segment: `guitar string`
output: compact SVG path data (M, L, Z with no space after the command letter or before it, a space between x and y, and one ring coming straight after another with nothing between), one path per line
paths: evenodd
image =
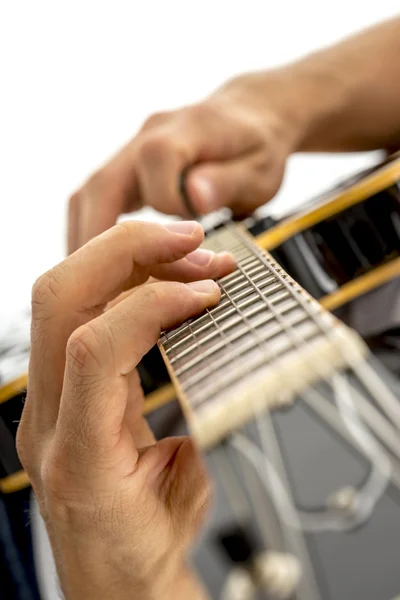
M371 457L371 453L367 453L370 455Z
M400 414L400 407L395 396L388 387L377 377L372 368L364 362L355 361L351 353L347 351L346 345L342 345L338 348L345 360L353 370L363 384L368 390L373 398L382 406L384 412L393 418L396 414ZM262 259L266 267L275 274L282 282L284 285L288 283L280 274L278 270L273 268L269 261L266 260L262 253L255 246L254 250ZM314 315L310 313L310 317L314 320L324 334L330 339L332 336L332 332L323 319L315 320ZM293 285L293 295L297 297L304 309L309 311L309 304L305 302L303 294ZM251 251L252 247L246 237L236 230L238 234L242 237L244 242ZM384 407L380 400L384 397Z
M296 595L299 599L310 600L321 598L313 567L309 558L309 552L302 534L303 530L299 522L287 489L281 481L281 477L277 473L276 467L273 466L273 460L269 460L265 448L261 449L246 436L237 432L230 440L230 444L234 448L248 460L258 474L260 480L264 486L267 494L272 497L282 530L287 542L287 546L299 559L303 568L307 570L307 576L302 575L300 582L302 588L296 590Z
M368 480L369 486L367 483L364 489L364 495L368 493L365 490L374 489L374 483L376 480L376 474L379 467L374 463L377 459L373 451L374 449L371 438L364 432L362 447L367 455L372 461L373 469L370 477ZM301 347L304 346L304 339L299 341L297 333L279 314L277 318L280 322L287 335L291 337L295 345L301 350ZM343 386L345 381L343 377L336 376L336 385L339 385L343 380ZM323 378L326 374L322 371L321 375ZM267 298L265 298L267 304L270 304ZM259 291L260 295L265 295L260 291ZM387 471L387 467L383 472ZM358 439L360 442L360 437Z
M308 532L316 532L328 530L346 531L363 523L370 515L374 507L386 489L391 467L388 457L382 453L382 448L372 438L365 444L365 428L361 425L353 407L351 413L353 421L350 421L347 411L347 407L353 403L348 391L342 388L335 392L341 394L341 403L345 397L346 406L339 411L347 425L348 432L347 437L357 440L359 446L363 448L368 456L372 448L382 466L374 472L369 484L364 486L363 494L357 494L357 513L353 519L344 519L338 516L335 511L327 511L326 515L318 515L314 513L312 517L307 512L297 509L297 514L300 520L297 522L290 518L282 509L283 519L289 527L296 527L301 526L302 530ZM285 496L285 500L276 502L281 508L288 503L286 488L274 467L265 454L261 455L267 463L270 482L278 498ZM258 451L258 446L254 445Z
M320 597L317 589L317 585L314 574L308 554L308 550L300 530L295 531L289 530L285 527L281 527L289 549L296 554L307 573L300 587L306 587L303 591L299 590L298 595L300 600L302 596L306 600L316 600ZM244 321L248 326L257 342L258 342L264 355L269 361L270 355L268 347L266 347L262 340L259 340L258 332L252 325L243 313L240 313ZM264 540L265 548L268 548L272 540L266 539L264 533ZM252 492L253 503L257 501L257 495ZM277 515L280 515L279 507L274 502ZM239 262L238 267L245 277L245 274ZM255 420L258 422L258 414L254 413ZM235 302L230 298L231 301L235 307ZM265 520L262 518L259 525ZM295 514L294 508L292 513Z
M364 361L355 361L353 355L347 351L346 345L341 345L339 349L346 363L349 364L371 394L378 402L382 408L395 423L398 428L400 428L400 406L395 396L388 387L381 379L377 377L372 368ZM288 283L285 279L279 272L280 269L271 268L270 261L266 260L262 252L256 247L254 247L255 251L261 258L266 267L270 269L280 279L282 283L288 287ZM304 300L303 294L298 290L295 284L292 291L306 311L310 307ZM321 328L321 330L328 338L332 339L332 332L326 325L323 320L316 321L317 325ZM242 235L245 245L250 248L250 242ZM309 316L313 319L313 314Z
M259 522L265 547L268 547L274 537L272 533L273 529L272 524L267 511L265 511L265 506L260 501L261 499L258 494L250 494L254 510ZM229 346L233 346L232 342L223 329L219 327L211 309L208 313L210 321L214 325L224 342ZM228 485L227 495L231 503L233 502L234 491L232 488L232 478L230 482L228 482L223 477L222 482ZM224 286L223 289L229 297L229 294ZM242 318L241 312L239 313L241 318ZM221 371L217 371L218 375Z
M272 451L270 446L275 439L275 463L280 462L281 479L285 474L285 468L281 459L279 450L273 430L272 426L271 417L266 413L262 420L256 413L256 422L259 429L260 437L264 449L263 456L266 458ZM312 588L307 589L306 585L305 598L314 597L318 597L317 585L314 579L314 571L309 559L307 549L301 536L290 536L289 545L297 550L297 555L302 557L303 568L307 568L308 574L304 581ZM286 504L285 511L281 510L280 512L286 512L286 516L291 513L292 518L298 516L290 500ZM262 424L265 424L267 418L271 424L268 428L268 432L261 430ZM289 490L290 487L287 481L287 485L281 489ZM275 501L278 508L280 503L277 497ZM288 329L286 323L281 323L286 330ZM286 536L290 530L286 529ZM269 485L266 489L270 492Z
M311 317L314 321L315 319L314 318L314 314L311 314ZM243 271L242 270L242 272L243 272ZM245 273L244 272L244 274L245 274ZM282 322L282 321L281 320L281 322ZM286 328L287 330L287 327Z
M251 494L251 498L252 502L255 512L255 514L259 516L259 521L261 532L264 542L265 547L268 547L268 545L271 541L269 526L269 521L266 517L266 513L263 506L260 504L259 499L256 494ZM222 329L218 327L211 312L209 313L210 319L214 324L217 328L218 332L222 338L228 345L233 346L232 342ZM232 489L228 489L230 490L228 496L231 500L232 496ZM219 378L220 377L219 372L221 371L217 370Z
M281 319L282 325L286 330L288 335L293 338L299 338L295 329L290 327L283 319ZM324 333L325 333L331 337L331 333L328 328L324 321L320 320L318 324L322 325L322 329ZM305 346L304 345L304 340L298 340L294 339L294 343L298 346L299 350L301 350L301 345ZM375 377L376 382L377 380L376 386L381 383L377 377ZM372 396L376 398L376 393L371 393L371 389L369 389L370 392ZM380 387L386 388L385 387L387 386L382 385L377 389L381 392ZM360 377L361 381L365 382L365 378ZM324 378L324 372L322 368L322 378ZM348 357L348 353L346 353L345 358L346 360ZM307 309L307 305L304 306L304 302L302 302L303 306ZM356 366L358 365L354 365L354 360L352 360L353 365L351 366ZM302 296L301 292L300 294L299 292L298 296ZM373 457L373 453L369 455L371 456L372 455ZM266 266L269 266L267 262ZM311 318L313 318L313 315L311 315ZM300 341L300 345L298 342ZM273 311L273 306L272 309Z

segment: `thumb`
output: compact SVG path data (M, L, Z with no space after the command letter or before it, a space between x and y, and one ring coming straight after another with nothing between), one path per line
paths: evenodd
M238 159L215 163L204 163L190 169L186 179L186 189L192 205L196 213L203 215L227 207L231 208L235 214L249 214L261 205L270 200L279 188L283 175L283 169L279 169L276 164L272 165L256 156L249 156Z

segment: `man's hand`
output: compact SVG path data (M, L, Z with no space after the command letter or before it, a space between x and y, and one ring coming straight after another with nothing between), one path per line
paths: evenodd
M187 190L192 206L198 214L206 214L227 205L237 214L247 214L273 197L281 184L288 156L295 151L358 151L385 148L398 150L400 143L400 64L397 59L400 49L400 19L396 18L282 68L236 77L201 103L172 112L153 115L133 140L107 164L90 178L70 200L69 213L69 252L73 251L115 223L118 215L149 205L165 213L185 216L185 207L179 192L178 180L183 170L187 169Z
M92 176L70 200L69 211L69 252L73 251L90 239L113 225L120 214L130 212L146 205L168 214L188 216L178 185L182 170L187 169L186 187L193 209L199 214L206 214L227 205L236 213L246 214L267 201L277 192L282 180L286 159L293 149L296 129L283 108L281 99L269 99L265 91L244 77L229 83L204 102L175 111L151 116L134 139L107 164Z
M197 249L203 238L202 228L194 222L181 222L165 226L126 221L94 239L39 279L32 290L32 337L28 395L19 428L17 443L21 461L29 475L48 529L63 590L68 600L111 599L148 600L202 598L203 592L185 566L185 554L201 522L207 499L207 482L202 464L189 438L172 438L156 443L142 415L143 395L136 367L141 358L157 342L160 332L215 304L221 295L218 285L211 280L229 272L235 266L232 257ZM128 288L133 290L116 302L115 298Z

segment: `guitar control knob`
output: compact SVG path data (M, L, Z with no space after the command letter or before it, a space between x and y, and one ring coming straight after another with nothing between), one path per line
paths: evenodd
M273 598L279 600L284 600L291 597L295 592L301 577L301 564L294 555L275 552L267 552L257 557L255 564L255 571L256 579L262 588Z
M328 506L333 509L349 516L353 515L357 510L358 493L356 489L350 486L343 488L332 494L328 500Z
M241 567L237 567L230 572L221 597L221 600L254 600L257 590L249 571Z

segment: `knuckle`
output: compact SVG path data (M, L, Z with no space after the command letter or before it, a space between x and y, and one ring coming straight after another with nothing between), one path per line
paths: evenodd
M80 204L82 199L82 191L80 190L75 191L70 197L69 202L69 207L70 211L74 211Z
M32 296L31 300L32 308L32 314L33 318L42 311L42 310L49 302L60 299L60 286L62 282L62 271L57 267L55 267L42 275L35 281L32 290Z
M81 195L84 195L89 197L96 196L101 192L105 185L107 177L106 176L105 168L101 168L94 172L89 178L84 185L81 191Z
M32 455L31 449L33 448L31 443L29 429L24 419L22 418L17 430L16 441L16 447L18 456L22 466L28 471L30 464L30 459Z
M186 116L187 119L200 124L204 124L212 119L218 118L220 115L220 109L216 106L210 104L204 103L199 103L191 106L187 109Z
M147 224L143 223L138 224L137 221L122 221L112 227L112 235L114 235L118 238L122 238L122 240L127 242L130 246L132 244L132 240L133 236L139 235L143 231Z
M155 285L147 285L142 288L142 296L143 304L149 307L149 310L153 310L158 311L158 307L161 307L163 303L162 293L157 284Z
M155 113L149 116L144 122L142 127L142 131L158 126L165 122L168 118L170 114L169 112L165 111L166 112L161 112Z
M99 351L101 344L98 334L92 324L88 323L75 330L71 335L68 340L66 348L66 353L67 363L74 373L80 376L90 373L98 369L100 365L99 358Z
M145 164L159 163L163 161L173 149L171 139L163 133L152 133L144 138L140 144L138 149L139 159Z

